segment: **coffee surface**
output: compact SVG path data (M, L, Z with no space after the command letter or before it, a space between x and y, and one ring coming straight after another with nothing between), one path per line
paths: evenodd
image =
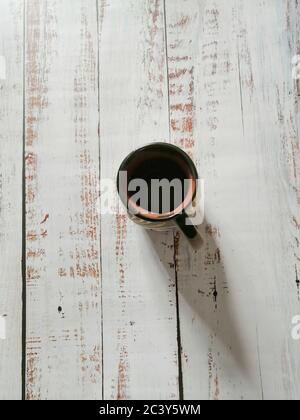
M183 161L173 158L169 154L164 156L144 156L144 160L141 156L140 161L135 163L129 174L128 180L140 179L145 181L147 186L147 206L146 210L161 214L167 212L172 211L178 207L183 201L185 194L184 187L185 183L184 182L188 177L187 171ZM136 204L142 207L146 207L145 200L139 200ZM137 190L128 192L129 198L133 197ZM160 188L157 182L153 184L153 180L161 181L160 182ZM164 180L168 181L170 183L162 182Z

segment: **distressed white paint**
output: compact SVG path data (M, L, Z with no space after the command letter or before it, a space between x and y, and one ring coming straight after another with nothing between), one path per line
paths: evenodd
M103 288L104 352L104 397L110 399L142 398L147 399L178 399L178 370L175 290L173 260L173 233L151 236L123 216L102 216L101 231ZM99 10L100 32L100 117L101 177L115 179L119 167L124 157L134 149L152 141L167 141L169 137L167 84L163 1L130 1L118 0L110 2L101 1ZM166 267L160 261L160 257L167 261Z
M193 68L194 86L193 101L194 105L192 131L189 135L196 143L191 148L206 186L206 222L203 228L203 236L206 242L204 249L195 254L188 249L183 242L179 246L177 265L180 296L180 320L182 344L184 398L225 399L294 399L300 396L299 365L299 343L291 340L291 319L299 310L299 295L297 291L295 268L298 264L299 212L298 174L299 156L294 88L292 79L291 56L288 46L289 37L298 37L296 25L287 29L288 18L292 22L297 14L292 2L254 1L205 1L202 9L197 1L170 1L167 5L169 72L174 75L183 62L174 63L169 56L190 56L185 69ZM182 88L176 100L179 104L188 102L188 91ZM180 127L180 116L171 112L174 127ZM187 76L186 72L176 84L185 86ZM171 138L177 141L182 132L175 130ZM289 3L291 9L288 16L286 8Z
M179 142L184 138L183 147L195 157L201 178L205 179L206 192L205 221L202 234L205 243L203 248L194 254L181 239L176 261L180 294L179 307L181 332L184 398L195 399L260 398L261 394L256 348L256 331L252 321L254 307L246 304L249 294L249 281L241 282L240 276L244 269L245 252L249 252L244 243L247 234L243 236L247 220L245 214L247 207L243 208L237 198L243 196L245 189L243 178L249 177L245 171L240 173L247 160L243 147L237 48L233 16L235 1L220 2L217 8L214 1L208 1L200 7L198 2L192 0L188 2L167 2L167 28L170 83L174 82L175 93L170 96L171 106L191 104L194 108L189 112L171 111L172 140ZM189 56L188 60L172 60L172 56L179 57ZM235 256L240 250L239 243L243 245L243 255ZM249 241L247 245L251 248L254 244Z
M299 340L295 340L293 320L300 314L300 278L299 253L300 205L299 112L300 85L295 67L299 51L300 5L293 0L165 0L89 0L39 1L27 0L26 5L26 159L27 369L26 396L33 399L68 398L154 398L175 399L182 396L187 399L298 399L300 394ZM22 239L22 71L23 1L5 1L1 3L0 28L0 55L6 62L6 72L0 67L0 96L0 227L0 321L6 323L6 340L0 339L0 399L21 398L21 261ZM99 219L96 212L99 147L101 176L115 178L120 161L133 149L150 141L170 141L183 147L195 160L205 184L206 219L201 231L206 243L202 250L193 252L180 235L169 233L147 233L124 218L106 215ZM176 278L178 283L182 373L178 361L176 297Z
M258 347L260 358L262 387L265 399L299 399L300 391L300 374L299 343L293 340L290 333L293 316L300 314L299 265L300 176L299 129L298 97L299 93L297 81L292 78L292 59L299 47L299 3L290 1L280 2L266 2L254 1L251 8L248 2L239 3L237 8L238 44L239 49L244 129L243 136L244 154L248 156L247 163L244 167L248 176L246 188L247 194L248 230L243 242L251 235L252 249L247 245L248 252L247 277L251 286L251 294L247 296L255 308L253 320L257 325Z
M0 340L0 399L21 399L21 361L22 357L21 346L22 333L21 328L22 296L22 276L21 267L22 245L22 161L23 89L23 56L22 52L23 46L23 8L22 1L6 1L1 2L0 25L0 49L2 68L0 78L6 80L0 80L0 311L2 328L6 320L6 340ZM4 69L5 57L7 57L6 64L7 76L5 79Z
M97 13L95 0L58 1L27 1L26 14L26 201L27 218L26 222L27 306L27 359L26 398L31 399L101 399L102 393L101 302L100 263L100 225L96 207L98 196L99 164L98 145L98 82Z

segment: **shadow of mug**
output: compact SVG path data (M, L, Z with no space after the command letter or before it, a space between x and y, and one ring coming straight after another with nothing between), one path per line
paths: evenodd
M203 224L197 227L200 233L202 245L198 250L188 246L186 240L181 240L183 235L180 231L170 232L160 232L145 230L145 234L150 242L170 279L174 278L177 285L178 294L180 323L191 322L190 316L181 311L182 303L187 303L193 314L193 319L201 319L201 325L205 325L214 342L218 342L218 348L230 355L234 367L230 368L230 362L225 368L228 376L236 375L236 369L238 369L243 378L250 383L254 381L252 369L247 350L244 345L243 332L239 326L238 319L234 311L234 306L229 293L229 287L219 245L217 242L218 230L204 220ZM165 249L167 244L172 248L174 255L174 264L170 263L170 258Z

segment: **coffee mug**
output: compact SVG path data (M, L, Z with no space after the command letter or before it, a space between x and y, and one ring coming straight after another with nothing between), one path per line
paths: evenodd
M176 227L182 231L193 247L198 248L202 242L196 225L192 221L197 211L197 199L198 175L196 167L190 157L179 147L166 143L151 143L132 152L123 160L118 171L117 180L117 189L122 202L126 208L129 217L136 223L148 229L157 230L165 230Z

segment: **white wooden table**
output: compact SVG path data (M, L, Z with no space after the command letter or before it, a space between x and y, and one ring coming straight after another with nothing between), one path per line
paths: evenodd
M300 189L299 113L300 83L297 79L297 56L300 52L300 4L293 0L28 0L2 0L0 8L0 258L0 399L61 399L300 399L300 341L292 338L292 320L300 311ZM166 141L179 145L193 157L205 184L205 222L202 228L205 244L202 250L193 252L178 232L148 234L122 216L99 214L99 179L114 178L120 162L132 149L151 141Z

